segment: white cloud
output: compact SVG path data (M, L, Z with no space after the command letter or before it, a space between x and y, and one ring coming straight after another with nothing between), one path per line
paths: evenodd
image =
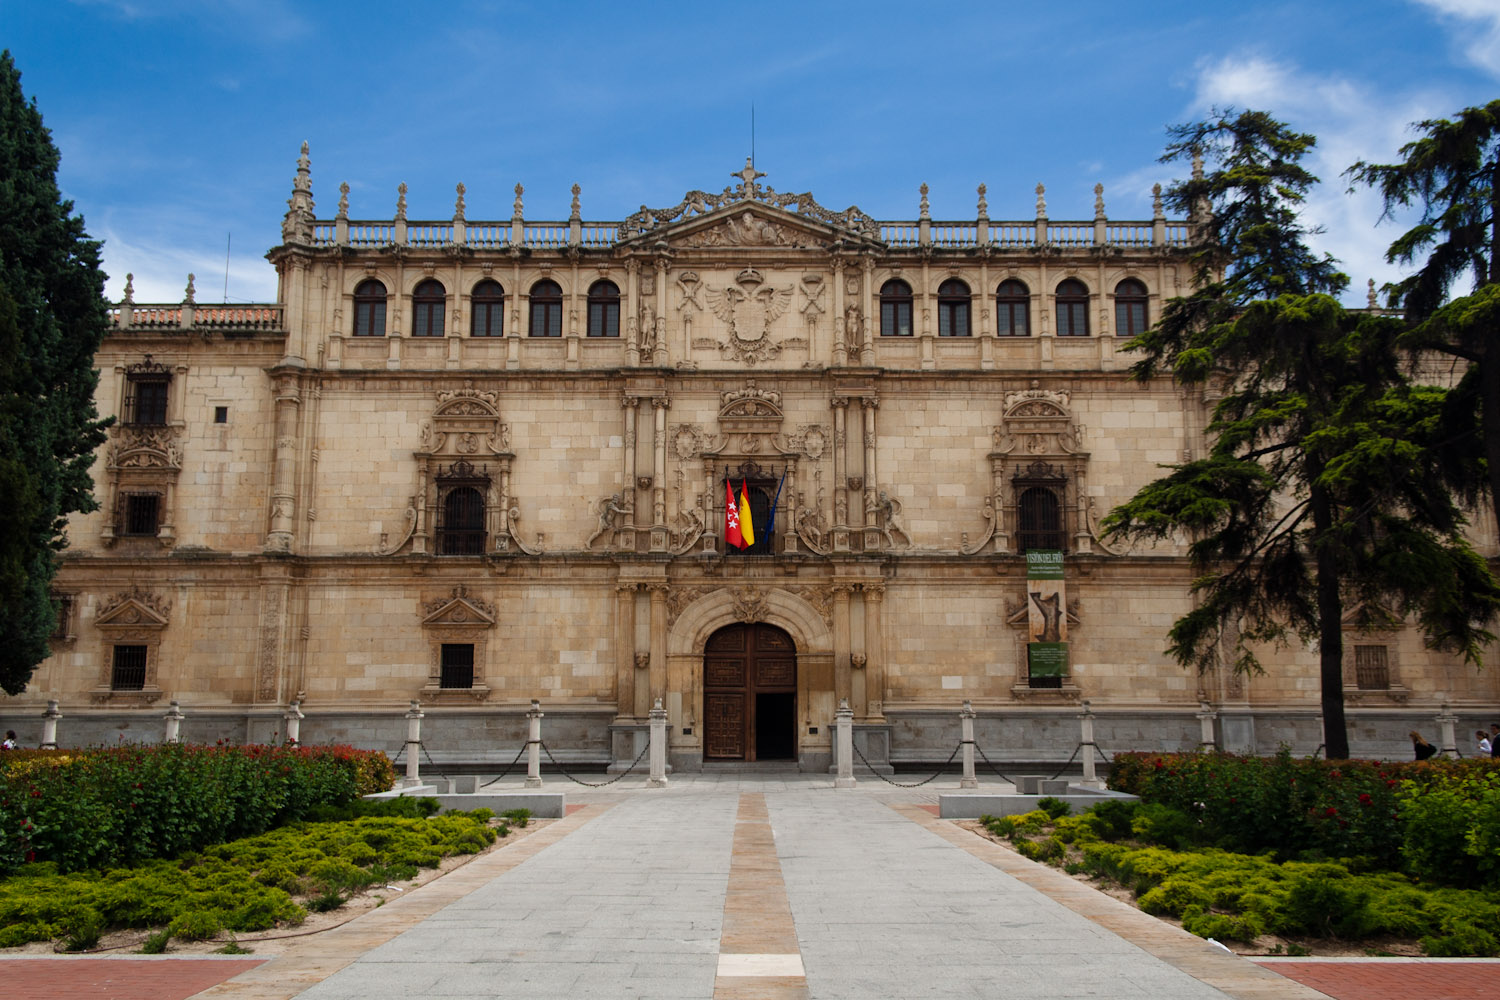
M1418 89L1403 93L1381 92L1372 85L1342 77L1314 74L1256 53L1243 53L1201 62L1189 117L1200 117L1212 107L1264 110L1298 130L1315 134L1318 143L1303 164L1322 181L1308 196L1302 216L1310 227L1322 226L1326 231L1309 240L1314 247L1335 256L1352 283L1344 301L1363 305L1367 279L1374 278L1378 286L1401 277L1401 272L1384 260L1386 247L1410 222L1403 217L1377 225L1383 209L1379 198L1366 187L1349 192L1343 172L1356 161L1394 162L1400 146L1410 139L1409 124L1414 121L1450 113L1445 97ZM1437 0L1458 5L1465 0Z
M1470 61L1493 76L1500 77L1500 0L1415 0L1420 5L1439 13L1440 19L1452 25L1455 38Z

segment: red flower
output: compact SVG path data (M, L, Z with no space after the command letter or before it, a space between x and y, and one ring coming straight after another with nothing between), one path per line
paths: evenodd
M1330 817L1336 816L1338 812L1335 807L1330 806L1325 809L1325 816Z
M36 850L28 850L25 859L28 863L35 862L36 858Z
M1361 805L1369 806L1373 804L1373 801L1371 797L1368 793L1361 793L1359 796L1359 801Z

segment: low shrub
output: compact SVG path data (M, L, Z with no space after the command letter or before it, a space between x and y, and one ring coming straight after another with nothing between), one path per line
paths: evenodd
M0 874L16 871L24 864L51 861L65 872L172 856L209 844L252 835L305 816L317 806L344 804L394 783L394 772L384 754L358 751L350 747L254 746L204 746L165 744L156 746L128 746L85 751L8 753L0 759Z
M1050 795L1039 799L1037 807L1054 820L1067 815L1071 812L1071 804Z

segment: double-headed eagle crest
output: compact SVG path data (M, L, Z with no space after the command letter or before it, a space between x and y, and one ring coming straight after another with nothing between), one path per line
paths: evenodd
M794 289L790 286L780 289L764 284L764 277L753 268L746 268L736 276L735 284L719 289L707 289L709 308L728 326L729 340L719 345L724 353L748 364L770 360L782 349L769 338L770 325L790 307Z

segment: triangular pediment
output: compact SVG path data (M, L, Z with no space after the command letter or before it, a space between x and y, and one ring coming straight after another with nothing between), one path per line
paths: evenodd
M687 221L663 227L655 236L675 248L710 248L721 247L744 248L826 248L841 235L833 227L804 219L788 211L752 202L738 202Z
M107 604L95 620L96 627L140 628L163 628L167 626L166 607L148 596L131 595L117 595L115 600Z
M495 623L494 609L488 603L463 593L456 593L451 597L438 600L425 605L422 623L423 627L440 626L492 627Z

